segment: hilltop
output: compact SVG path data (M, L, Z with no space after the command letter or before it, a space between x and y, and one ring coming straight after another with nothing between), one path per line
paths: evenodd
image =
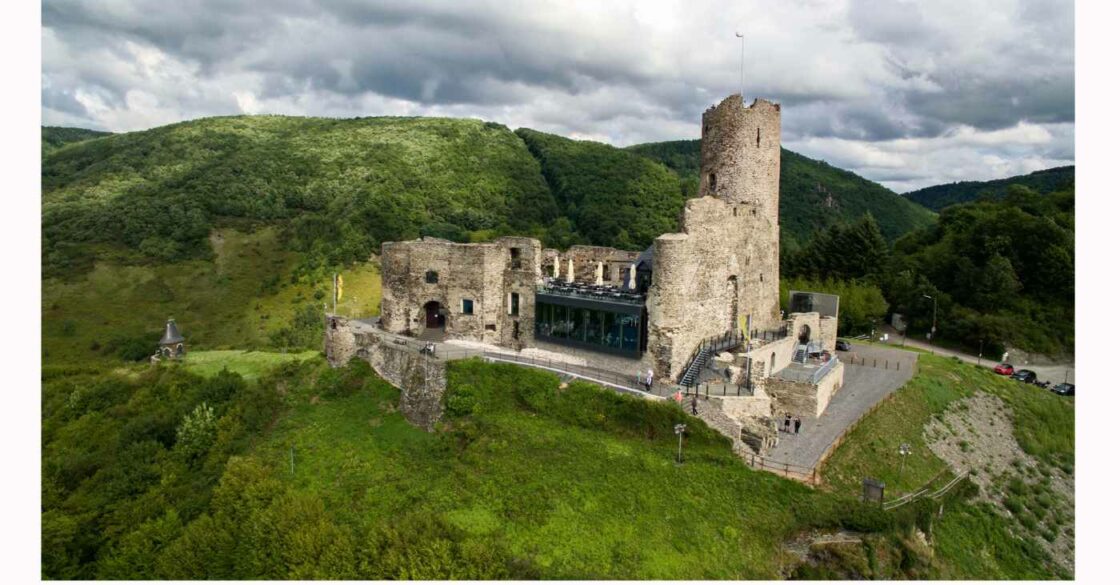
M965 181L932 186L910 192L902 195L908 199L936 211L953 204L968 202L983 198L1000 199L1005 198L1011 185L1021 185L1041 194L1067 190L1074 182L1075 166L1064 166L1034 172L1029 174L988 181Z
M65 127L53 127L45 126L41 128L41 154L44 158L50 153L68 144L110 135L112 133L81 128Z

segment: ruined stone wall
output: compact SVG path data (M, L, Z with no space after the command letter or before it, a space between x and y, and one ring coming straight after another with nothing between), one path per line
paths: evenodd
M574 273L574 280L585 282L595 282L597 265L603 263L603 284L614 286L622 286L619 270L628 271L630 266L638 259L639 252L600 246L577 245L562 253L554 249L542 250L542 274L552 277L555 264L554 258L558 259L560 271L559 278L565 279L568 274L568 261L571 260Z
M730 417L741 422L751 418L768 418L772 416L772 399L763 391L756 389L755 396L739 397L732 396L726 397L713 397L712 401L720 405L723 412Z
M771 398L775 417L780 417L787 413L804 418L817 418L824 412L832 398L842 385L844 366L842 362L837 362L829 372L816 384L783 380L779 378L772 378L767 381L767 391Z
M532 306L536 284L540 280L541 248L536 239L510 237L488 243L462 244L431 238L406 242L388 242L382 245L382 321L384 329L396 333L418 335L425 329L425 304L435 300L445 311L445 330L447 338L473 340L505 345L518 342L525 332L531 334ZM511 315L510 292L519 293L521 306L518 315ZM473 315L463 312L464 299L473 301ZM437 275L436 282L427 282L429 270Z
M751 356L756 366L764 366L761 376L766 377L771 376L790 364L794 353L797 339L793 336L786 337L766 344L751 351Z
M820 334L822 347L829 351L835 351L838 327L838 320L836 317L826 316L820 318Z
M330 364L334 367L344 366L354 356L367 361L378 375L401 390L400 408L403 415L410 423L430 431L442 416L443 410L442 397L446 389L446 363L433 358L421 355L414 349L397 345L387 341L376 327L359 321L336 316L327 316L324 340L324 351Z

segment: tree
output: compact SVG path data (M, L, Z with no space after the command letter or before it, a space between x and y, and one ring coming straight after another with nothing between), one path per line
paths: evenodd
M176 433L176 448L189 460L193 460L206 453L212 445L216 435L217 424L213 408L203 401L192 412L185 415Z

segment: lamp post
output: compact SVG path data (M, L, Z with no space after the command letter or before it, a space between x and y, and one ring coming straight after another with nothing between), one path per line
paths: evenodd
M683 463L682 459L683 441L683 434L687 427L685 423L679 423L674 426L674 431L678 436L678 457L677 464L679 465Z
M900 462L899 479L900 483L901 483L906 457L912 453L911 446L907 443L902 443L899 448Z
M936 332L937 318L937 299L929 295L922 294L923 298L929 299L933 301L934 310L933 315L933 321L931 329L928 338L931 342L933 336Z

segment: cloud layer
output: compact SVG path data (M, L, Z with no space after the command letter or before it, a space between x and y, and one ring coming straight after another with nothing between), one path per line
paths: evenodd
M265 113L331 116L412 115L470 116L619 145L698 137L700 112L740 87L740 46L735 31L745 33L745 93L783 102L783 144L792 149L854 171L900 191L948 181L995 178L1073 162L1074 106L1073 5L1069 0L905 1L876 0L826 1L513 2L509 1L383 2L368 0L272 0L268 2L109 0L98 2L45 0L42 10L42 123L127 131L210 115Z

